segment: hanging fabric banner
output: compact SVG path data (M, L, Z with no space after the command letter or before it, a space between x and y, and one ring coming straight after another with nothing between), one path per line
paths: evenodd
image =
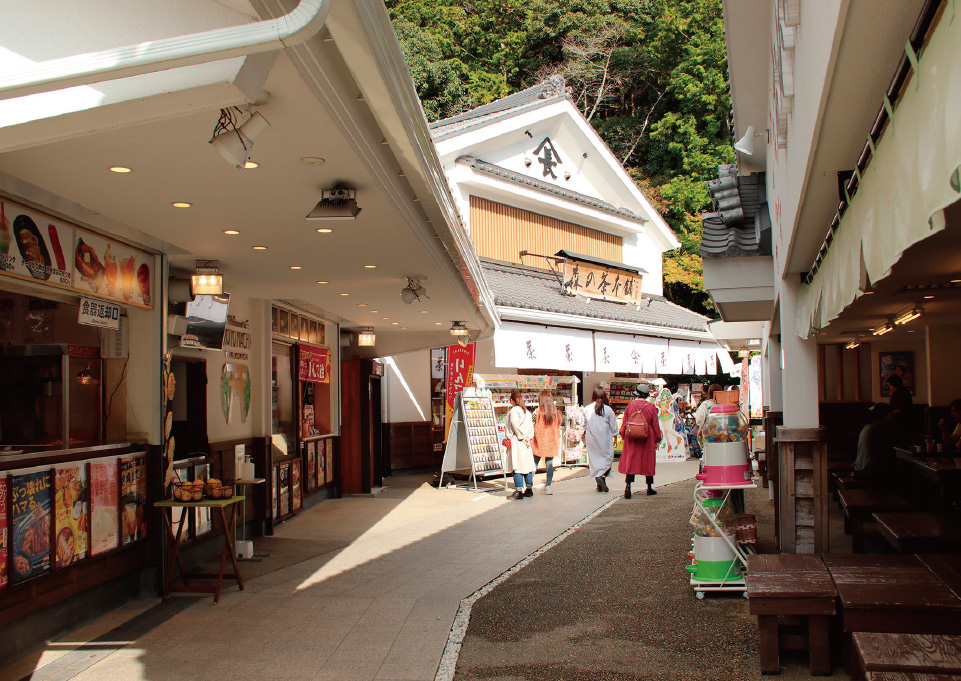
M475 357L476 343L469 343L465 346L457 345L448 346L447 351L446 386L446 394L445 442L449 431L455 403L457 396L462 392L464 388L472 383L475 363Z
M735 365L728 352L719 348L716 351L717 357L719 358L721 366L721 371L726 374L729 374L735 370Z
M596 372L655 373L655 362L658 352L662 349L666 350L668 345L667 340L647 337L595 332L594 341L595 360Z
M497 368L513 368L540 369L573 371L595 371L595 365L593 335L591 331L586 330L508 323L497 329L494 337L495 361Z

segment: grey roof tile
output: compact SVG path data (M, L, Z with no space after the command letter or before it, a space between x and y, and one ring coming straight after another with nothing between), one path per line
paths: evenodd
M479 171L547 192L632 220L644 223L646 219L625 208L618 208L608 202L577 192L563 188L482 160L469 155L463 155L456 159L457 163L467 165Z
M718 258L742 256L753 256L761 254L761 204L766 201L763 172L745 176L736 176L732 166L719 166L720 176L731 175L737 179L737 193L732 198L739 200L734 209L718 209L725 207L714 197L715 212L702 213L702 233L699 254L706 258Z
M588 302L581 296L574 296L564 293L558 280L551 272L486 260L482 260L485 278L497 305L501 307L521 308L562 314L577 315L591 319L602 319L663 327L667 333L671 329L706 332L708 318L670 302L660 296L644 295L639 310L632 305L599 300Z

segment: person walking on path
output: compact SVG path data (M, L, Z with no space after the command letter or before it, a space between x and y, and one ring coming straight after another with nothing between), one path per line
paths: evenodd
M618 465L619 472L625 474L626 482L624 497L629 500L632 496L631 487L636 475L645 475L648 495L658 494L653 488L657 447L662 435L658 422L658 409L647 400L650 393L650 385L641 383L637 385L633 393L636 398L627 405L622 422L620 433L623 439L623 449ZM627 427L633 416L635 420L642 418L648 423L648 435L644 438L633 438L628 436Z
M598 386L592 393L593 406L585 408L586 423L585 428L585 438L590 466L589 474L596 482L598 492L609 492L605 478L610 475L614 454L614 445L613 438L617 435L618 431L615 413L607 403L608 398L605 390Z
M519 500L533 495L533 474L536 468L536 464L531 446L534 436L534 427L531 415L527 409L521 391L513 390L510 396L512 406L509 412L505 432L510 439L509 462L513 475L515 487L515 491L510 499Z
M553 460L559 450L561 433L561 419L552 394L548 391L541 391L538 396L538 409L535 414L534 433L532 445L534 456L544 460L546 468L546 484L543 494L552 495L552 484L554 469Z

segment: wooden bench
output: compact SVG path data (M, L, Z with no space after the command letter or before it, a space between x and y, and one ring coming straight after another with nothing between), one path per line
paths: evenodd
M961 636L929 634L908 634L857 632L852 635L853 652L855 665L851 672L852 681L861 681L867 672L888 672L914 674L956 675L961 674Z
M813 554L748 555L745 581L750 613L757 616L758 628L760 669L762 673L780 673L780 649L809 650L811 674L826 675L831 673L830 636L830 618L837 613L837 590L821 558ZM789 616L807 618L807 635L789 636L777 619Z
M852 534L853 552L858 553L862 552L863 546L863 530L865 521L870 519L875 512L911 510L909 502L895 492L878 489L844 489L839 492L839 499L845 515L844 522L844 532Z
M928 674L897 672L883 672L876 671L872 672L866 672L865 677L866 681L961 681L961 675L947 674Z
M847 489L874 489L880 486L877 480L869 477L853 475L849 469L831 471L829 475L834 497L840 504L839 495L840 491Z
M950 521L944 515L924 512L879 512L872 515L881 535L886 538L898 553L907 554L941 554L961 552L961 530L956 521Z

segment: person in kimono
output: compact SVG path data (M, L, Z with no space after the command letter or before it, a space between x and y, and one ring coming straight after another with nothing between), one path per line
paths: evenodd
M625 474L626 484L624 496L626 500L632 498L631 485L634 481L636 475L645 475L648 496L658 494L653 488L657 447L662 435L658 420L658 409L648 399L651 387L645 383L639 383L633 392L635 399L627 405L620 430L624 443L618 467L620 473ZM648 437L641 439L630 438L626 436L626 430L629 419L637 412L641 412L648 425Z
M592 397L594 404L585 408L586 423L585 428L585 441L587 448L590 467L588 475L596 481L597 491L607 493L609 489L606 483L606 477L610 475L614 454L614 437L618 434L617 420L614 412L608 404L608 397L606 391L598 386L593 392Z
M519 500L533 495L533 474L536 469L536 465L532 449L532 443L534 436L534 427L531 413L527 410L521 390L513 390L510 396L512 406L508 414L508 419L505 429L505 433L510 439L509 459L508 463L513 474L515 491L510 498L514 500Z

